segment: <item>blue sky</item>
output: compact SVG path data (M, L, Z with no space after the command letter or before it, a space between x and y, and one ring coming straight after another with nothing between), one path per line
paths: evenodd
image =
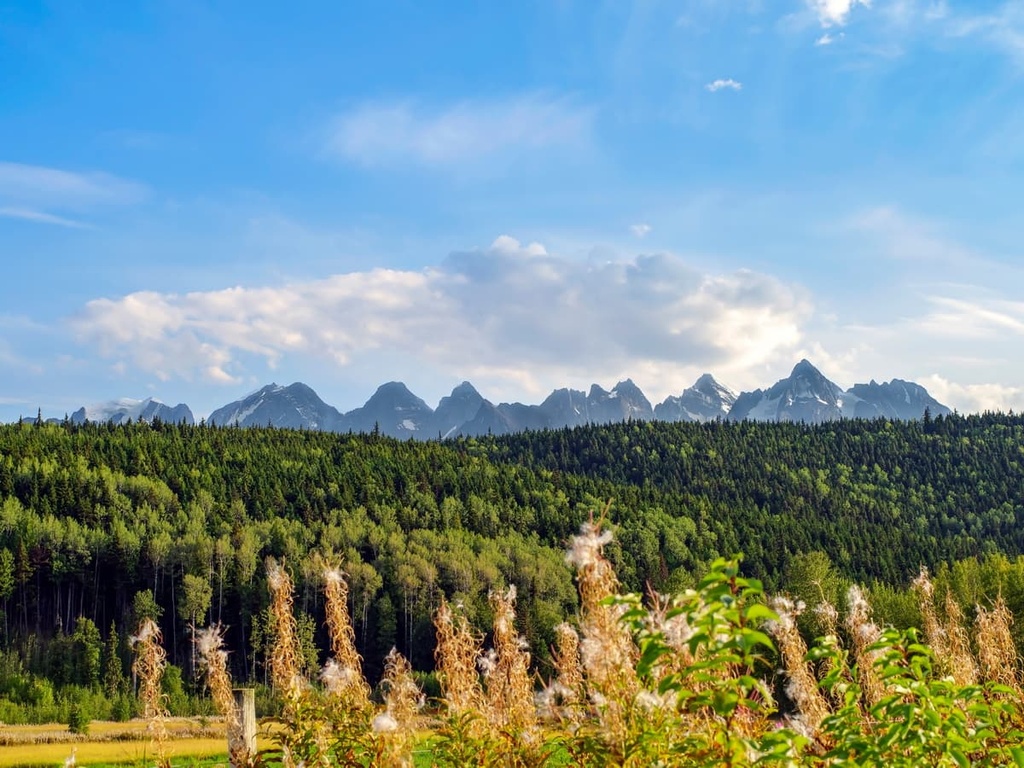
M466 378L491 399L537 402L554 386L610 385L630 375L654 401L679 392L707 370L736 391L771 384L805 356L843 387L871 379L911 378L960 411L1024 408L1024 252L1024 1L773 0L274 3L250 2L29 3L0 2L0 421L37 411L58 417L82 405L123 396L189 403L199 416L267 382L305 381L343 411L359 406L382 381L399 379L432 404Z

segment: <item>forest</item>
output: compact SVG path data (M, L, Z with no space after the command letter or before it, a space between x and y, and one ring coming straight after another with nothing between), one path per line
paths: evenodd
M615 537L607 552L625 589L672 591L691 585L719 557L743 553L743 573L807 602L841 604L848 584L865 585L880 621L904 628L921 622L908 585L923 565L931 569L938 590L950 592L968 612L1001 596L1016 616L1024 615L1024 416L986 413L909 422L848 420L821 425L711 422L706 424L641 422L448 441L402 442L380 436L140 422L123 426L23 423L0 426L0 599L3 611L0 669L0 721L65 716L74 696L105 702L106 714L130 716L132 709L128 638L143 619L154 618L163 634L171 665L167 685L172 709L200 708L192 628L224 623L233 679L265 685L272 619L263 562L274 557L292 574L302 662L311 676L319 666L326 636L321 576L325 566L343 569L356 643L371 683L381 675L385 655L395 646L420 674L429 676L434 664L434 613L443 598L457 605L482 629L494 620L488 592L514 585L518 598L517 621L539 671L549 670L557 625L578 610L577 590L564 548L583 522L605 510ZM801 628L813 635L813 620L804 616Z

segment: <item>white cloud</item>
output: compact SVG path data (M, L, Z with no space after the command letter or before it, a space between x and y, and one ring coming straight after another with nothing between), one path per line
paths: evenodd
M488 249L454 253L441 264L418 271L373 269L278 287L238 287L180 295L145 292L89 302L72 322L80 339L96 345L103 355L159 377L231 383L241 381L255 369L299 358L356 367L377 356L406 361L407 371L388 371L387 376L413 376L426 369L461 372L494 396L522 396L522 386L533 392L564 384L575 376L611 381L643 370L659 377L652 386L672 393L691 383L697 373L712 368L724 375L789 357L802 339L801 326L812 311L802 292L773 278L749 271L705 275L674 255L665 254L599 262L578 261L551 254L537 243L526 245L502 235Z
M0 161L0 201L29 206L40 204L47 207L66 208L78 208L106 204L124 204L136 202L145 197L146 189L143 185L101 172L79 173L53 168Z
M869 323L853 324L818 317L804 328L810 342L809 359L829 363L828 370L840 370L848 383L862 382L872 378L904 378L924 385L938 401L964 412L992 409L1020 409L1024 404L1024 384L1016 351L1024 337L1024 300L1004 297L971 285L944 284L932 287L932 294L920 296L917 290L908 289L895 299L896 311L890 320L881 318L879 309L869 307ZM840 351L840 358L830 357L824 350ZM1019 279L1006 281L1011 291Z
M983 304L965 299L940 296L934 296L929 299L933 309L921 318L917 324L921 330L940 338L974 340L996 340L1005 338L1007 333L1024 337L1024 302L989 299Z
M986 14L954 14L940 16L946 21L946 33L951 37L980 37L996 48L1001 50L1016 60L1019 64L1024 64L1024 4L1015 0L1009 0L1000 6L995 12Z
M638 223L630 226L630 230L634 236L641 239L645 237L652 229L650 225L646 223Z
M511 150L531 150L559 146L577 146L588 138L593 115L592 110L574 103L571 99L543 94L528 94L502 100L466 101L443 108L429 108L412 101L384 102L363 104L338 117L331 126L327 150L341 158L367 165L383 165L410 161L431 166L440 166L475 160Z
M829 33L825 33L815 41L815 46L821 47L830 45L837 41L842 39L846 34L842 32L835 36L834 36Z
M93 227L85 223L28 208L12 207L0 207L0 217L17 219L35 223L48 224L70 228L88 229Z
M870 0L806 0L809 7L816 15L821 26L825 28L836 26L845 26L854 7L858 5L869 9L871 5Z
M148 192L144 186L109 174L98 172L81 173L46 167L0 161L0 217L71 228L92 228L88 223L55 212L73 211L79 212L93 209L97 206L130 204L143 199Z
M888 0L878 5L877 14L880 32L889 38L888 42L865 49L882 56L891 58L902 54L907 43L917 40L927 43L943 41L941 51L948 52L950 48L948 41L952 39L979 42L1012 58L1020 65L1024 65L1024 4L1019 0L1006 0L1000 3L961 2L952 4L944 0ZM869 5L863 0L807 0L808 6L818 14L819 21L823 27L844 26L854 5Z
M939 374L932 374L918 382L927 388L929 393L940 402L948 404L962 412L1005 411L1013 410L1019 413L1024 411L1024 388L991 383L971 384L962 384L950 381Z
M728 79L717 79L709 83L705 86L706 90L713 93L724 89L728 89L736 91L742 90L742 83L730 78Z

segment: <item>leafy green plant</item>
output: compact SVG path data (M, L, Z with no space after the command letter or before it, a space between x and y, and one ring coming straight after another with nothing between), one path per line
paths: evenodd
M88 735L91 719L86 705L82 700L78 699L71 703L67 720L68 729L72 734Z

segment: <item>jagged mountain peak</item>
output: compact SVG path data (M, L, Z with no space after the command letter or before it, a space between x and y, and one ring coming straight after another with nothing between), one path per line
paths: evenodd
M464 381L452 389L451 397L471 395L478 395L479 393L472 383L468 381Z
M627 378L627 379L620 381L612 388L612 392L617 392L621 394L627 393L634 394L643 394L639 387L635 384L631 378Z
M888 382L878 383L873 379L867 384L856 384L847 393L855 399L852 411L849 415L860 418L921 419L926 409L932 416L949 415L951 410L931 397L924 387L915 383L895 378Z
M705 373L698 378L692 386L686 389L678 396L671 396L655 408L654 417L660 420L673 421L696 421L703 422L726 417L736 400L736 396L732 391L718 383L711 374Z
M590 424L612 423L627 420L651 420L654 416L653 409L648 399L630 378L617 383L610 392L596 385L592 386L590 394L587 399L587 417Z
M370 432L377 430L386 435L405 438L414 435L426 438L435 437L432 420L434 412L422 399L413 394L403 382L392 381L380 385L364 406L345 414L341 422L341 431Z
M442 398L433 414L433 422L431 429L443 438L455 435L462 426L472 421L477 415L485 404L492 407L490 403L484 399L470 382L464 381L453 389L450 395Z
M697 378L692 387L694 389L701 390L719 386L718 382L711 373L704 373Z
M391 381L380 385L375 392L371 399L378 397L382 398L407 397L415 397L404 382L396 381Z
M745 393L739 397L728 414L728 418L737 420L748 419L763 421L799 421L814 423L841 418L844 414L844 391L826 377L807 359L803 359L792 368L791 375L778 381L766 391L757 393Z
M209 424L225 426L272 426L286 428L324 430L334 430L342 416L338 411L323 401L312 388L301 382L295 382L287 386L270 383L239 400L228 404L212 412L208 419Z
M70 422L80 424L86 421L99 422L111 422L118 424L141 420L151 421L158 419L165 422L194 424L194 417L189 407L182 402L172 407L153 397L148 397L144 399L122 398L89 406L84 406L74 412L70 418Z

